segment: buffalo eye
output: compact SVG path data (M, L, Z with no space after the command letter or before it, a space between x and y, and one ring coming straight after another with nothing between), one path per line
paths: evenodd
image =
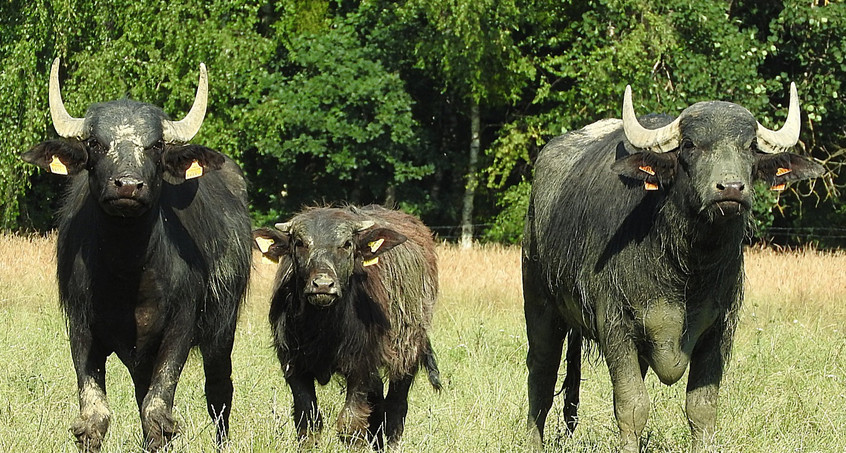
M85 140L84 144L91 152L98 153L102 153L105 151L102 145L95 137L90 137Z
M306 247L305 243L299 238L296 238L294 242L294 247L298 249L305 249Z
M347 251L351 249L352 247L352 241L350 240L348 240L343 244L342 249Z
M165 147L164 141L160 139L150 146L150 150L155 152L157 153L161 153L164 149L164 145Z
M681 143L680 147L682 151L689 151L695 148L695 146L692 140L688 138L684 138Z

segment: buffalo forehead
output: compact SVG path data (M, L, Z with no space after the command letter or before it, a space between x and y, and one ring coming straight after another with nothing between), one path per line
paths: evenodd
M681 113L680 128L684 137L692 139L697 146L701 146L727 139L734 140L749 140L756 135L757 127L757 122L754 116L745 108L736 104L718 101L696 103Z
M162 120L168 118L162 110L149 104L126 100L122 100L92 105L86 115L86 129L103 144L127 142L135 146L148 147L152 145L162 138Z
M329 243L340 243L353 237L356 223L360 220L350 213L340 209L324 208L319 208L306 211L292 219L291 231L295 235L314 244Z

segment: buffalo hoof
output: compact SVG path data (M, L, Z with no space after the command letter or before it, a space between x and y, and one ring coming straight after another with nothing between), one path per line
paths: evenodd
M168 444L178 432L177 422L173 418L169 410L149 411L142 423L142 427L145 434L145 439L144 446L146 451L154 452L160 450Z
M109 425L109 417L100 415L93 415L89 416L80 416L71 425L70 430L76 438L77 446L80 452L90 452L95 453L100 451L104 437Z

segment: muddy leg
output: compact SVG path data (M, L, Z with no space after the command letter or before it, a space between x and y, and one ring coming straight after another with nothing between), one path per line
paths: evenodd
M156 451L166 446L178 431L177 424L172 414L172 407L177 384L191 347L191 339L192 329L173 327L164 335L151 375L149 389L141 404L140 411L145 448L150 451ZM176 322L173 326L181 326L186 324Z
M692 436L691 452L698 452L712 448L715 440L717 403L722 376L725 364L720 345L721 329L714 328L710 332L700 338L692 354L690 365L686 399L686 411Z
M650 403L641 373L640 363L637 350L632 340L624 335L617 335L609 339L600 339L613 386L613 392L615 416L620 430L621 444L620 452L635 453L639 452L640 438L649 415Z
M105 363L108 353L93 345L91 333L86 330L71 328L69 333L72 357L77 376L80 412L78 416L73 422L70 428L77 440L77 445L81 452L96 452L100 451L104 437L108 429L110 420L110 413L106 397L105 384Z

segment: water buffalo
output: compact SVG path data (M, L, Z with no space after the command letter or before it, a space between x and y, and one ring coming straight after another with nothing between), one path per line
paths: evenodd
M383 429L390 445L397 445L403 432L408 393L418 369L423 365L434 388L440 389L439 373L428 335L438 288L437 261L431 233L416 217L377 206L358 208L309 208L273 229L260 229L253 232L265 256L279 261L269 316L277 355L293 395L295 422L299 438L304 445L314 444L322 425L322 415L318 409L314 381L325 386L335 372L343 377L347 386L346 401L337 421L337 430L345 442L367 442L377 449L383 448ZM385 396L380 369L390 384Z
M201 64L199 85L192 109L182 121L171 121L159 107L126 99L91 105L84 118L72 118L63 105L58 82L59 58L52 65L49 94L50 110L59 139L45 141L23 154L22 159L54 173L70 176L69 187L58 215L57 272L61 305L67 317L72 358L77 376L80 412L71 429L83 451L99 451L111 419L105 392L105 358L115 352L132 376L147 450L158 450L178 431L171 412L176 386L190 349L197 344L203 356L208 411L216 426L219 445L226 439L233 392L230 357L239 307L245 292L251 264L251 228L247 209L246 186L239 167L229 158L204 146L185 144L200 130L207 103L207 72Z
M528 338L528 427L535 446L542 445L543 428L552 400L565 337L568 343L564 384L564 419L570 432L577 426L582 339L595 341L607 364L613 386L614 409L624 452L637 452L650 405L643 379L650 367L667 386L679 380L689 366L686 411L692 433L692 451L697 451L713 442L719 386L729 355L742 296L743 280L743 240L749 229L753 181L762 180L778 191L789 181L820 176L824 168L807 158L786 152L798 142L800 125L798 97L792 85L787 123L777 132L761 126L747 109L729 102L699 102L687 108L676 119L662 114L635 118L630 88L625 89L622 119L606 119L551 140L539 154L525 229L522 257L524 304Z

